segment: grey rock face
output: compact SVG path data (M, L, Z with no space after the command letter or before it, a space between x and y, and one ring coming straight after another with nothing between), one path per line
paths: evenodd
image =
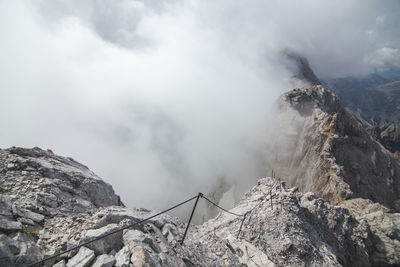
M348 203L354 199L363 198L392 211L400 211L399 201L400 195L400 166L394 155L388 151L372 138L370 134L351 116L342 108L338 99L333 93L320 86L310 88L296 89L282 95L279 105L279 115L277 120L284 131L277 131L275 144L267 150L275 154L269 163L283 178L289 186L296 186L303 192L312 191L318 196L336 205L342 205L349 208ZM397 256L399 252L395 245L397 241L393 234L389 237L382 234L380 227L376 226L377 222L382 221L379 217L366 218L358 216L359 209L364 210L363 205L350 206L350 211L353 216L359 219L361 224L368 224L372 237L370 241L373 245L369 254L372 265L398 264ZM389 228L396 233L397 229L396 223L391 223ZM386 220L393 220L397 215L385 216Z
M0 149L0 235L8 237L2 239L4 246L2 251L11 261L10 265L25 265L40 259L45 255L50 255L59 249L78 242L81 237L79 233L73 233L72 229L79 223L80 215L85 216L98 207L122 204L110 185L103 181L86 167L70 158L66 158L56 155L51 151L38 148L29 149L13 147L5 150Z
M398 265L400 261L400 213L391 213L389 209L378 203L374 203L369 200L358 198L345 201L341 206L347 208L355 217L359 222L367 222L371 229L374 249L370 256L370 260L375 266L389 265Z
M22 230L22 225L19 221L15 221L8 219L10 218L5 217L1 218L0 216L0 231L7 232L5 233L15 232L21 230Z
M270 163L276 172L284 177L290 186L297 186L304 192L311 191L333 204L337 204L344 200L355 197L363 197L383 204L390 207L394 201L400 198L400 167L393 155L372 139L370 135L342 108L338 99L333 93L320 86L310 88L296 89L284 94L281 98L277 120L283 132L279 130L275 133L276 143L267 149L275 154Z
M116 260L115 260L114 256L109 255L105 254L101 254L103 255L98 256L92 266L93 267L112 267L114 264Z
M69 267L88 267L95 257L95 252L85 247L81 247L76 255L69 260L68 261L66 266Z
M308 59L304 57L299 54L292 51L287 50L283 53L288 60L287 65L288 69L292 71L295 74L292 78L309 83L311 85L317 85L321 84L321 83L309 65Z
M98 254L105 254L110 253L112 249L119 250L122 245L122 232L117 232L106 237L106 238L95 241L88 245L88 248L92 249ZM110 224L98 229L91 229L87 231L83 239L82 238L82 243L89 241L104 235L108 234L117 230L121 227L116 224Z
M258 260L251 263L255 266L260 265L297 266L370 266L367 242L369 238L367 224L361 224L352 218L346 209L331 205L311 194L294 193L289 189L284 188L280 191L277 180L266 178L260 180L257 186L250 190L232 212L242 214L252 210L250 214L246 216L243 227L238 239L236 239L242 218L227 213L223 213L200 226L196 226L190 236L190 241L194 244L202 243L211 249L223 265L236 266L243 262L248 264L250 257ZM271 208L270 197L272 191L273 206Z
M130 251L128 247L126 246L124 246L120 251L119 250L115 256L116 261L115 266L116 267L129 267L130 261Z
M66 267L66 265L65 260L62 260L52 266L53 267Z

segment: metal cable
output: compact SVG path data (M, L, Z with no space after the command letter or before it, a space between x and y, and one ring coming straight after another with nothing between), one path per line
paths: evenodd
M174 206L158 213L154 215L129 225L113 231L104 235L103 235L91 240L69 249L65 251L61 252L42 260L33 263L26 266L27 267L29 267L37 265L46 261L57 257L74 250L86 245L104 238L111 235L129 228L149 220L162 214L174 209L191 201L197 198L198 197L197 195L193 197Z
M204 195L200 196L205 199L212 204L222 210L230 214L240 217L245 216L243 215L237 214L229 211L222 207L210 200L206 197Z
M234 213L220 206L206 197L201 193L198 194L200 195L197 195L172 207L169 208L156 214L134 223L113 231L104 235L98 237L91 240L69 249L65 251L61 252L42 260L33 263L26 266L27 267L31 267L57 257L74 250L87 245L91 243L99 240L111 235L129 228L149 220L162 214L174 209L191 201L199 197L199 196L203 198L213 205L226 212L233 215L240 217L244 217L248 214L249 214L262 203L264 199L263 199L255 206L244 214L240 214Z

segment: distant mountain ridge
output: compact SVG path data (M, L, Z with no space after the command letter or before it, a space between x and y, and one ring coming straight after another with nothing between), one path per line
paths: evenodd
M388 123L400 123L400 76L389 80L382 77L377 74L370 74L363 77L349 77L330 79L326 79L322 82L325 87L335 92L341 100L344 107L358 119L358 120L365 125L380 125Z

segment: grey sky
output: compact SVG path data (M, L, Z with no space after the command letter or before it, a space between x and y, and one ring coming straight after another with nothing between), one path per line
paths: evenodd
M158 200L174 201L199 190L208 191L215 185L218 177L227 177L233 180L249 180L249 185L262 175L259 156L265 143L271 104L279 95L293 86L290 82L291 74L282 63L281 52L288 48L304 54L320 77L354 74L365 74L375 69L400 66L399 1L346 0L336 1L305 0L301 1L178 1L100 1L56 0L10 1L0 0L0 143L1 147L20 146L49 148L62 155L71 156L87 165L110 182L128 205L155 207Z

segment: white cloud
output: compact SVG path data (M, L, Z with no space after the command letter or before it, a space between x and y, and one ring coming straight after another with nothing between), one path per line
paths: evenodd
M379 49L378 49L369 55L366 59L366 63L371 66L373 66L377 69L384 71L393 68L399 68L400 66L400 50L395 48L388 47L384 47Z

